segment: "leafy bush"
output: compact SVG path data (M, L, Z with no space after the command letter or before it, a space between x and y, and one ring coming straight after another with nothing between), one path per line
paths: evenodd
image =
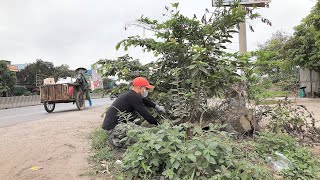
M242 159L245 155L233 156L233 148L231 139L224 133L215 130L218 128L211 126L210 132L203 132L201 128L194 128L192 134L192 139L188 138L187 131L188 127L184 125L176 126L171 126L168 122L157 127L147 130L133 130L128 133L129 137L136 139L137 143L129 147L124 155L123 164L124 162L123 171L126 172L127 178L139 178L150 179L155 178L184 179L240 179L261 178L268 179L270 176L265 168L248 163ZM241 160L236 158L241 157Z
M298 134L305 131L301 128L306 125L306 115L301 112L299 114L297 107L293 106L290 101L286 100L282 100L284 101L279 101L277 106L273 108L275 109L273 111L272 117L268 126L274 132L285 132L293 134L296 133Z
M306 148L300 147L296 140L290 136L286 134L281 133L277 134L265 131L260 134L255 143L256 151L264 158L271 155L277 151L283 154L290 160L292 164L291 168L280 173L286 178L291 179L320 179L319 169L320 171L319 160L316 156L313 156L311 152Z
M23 86L19 86L18 85L14 86L13 92L15 96L20 96L24 94L27 90L27 88Z
M29 96L33 94L29 91L26 91L24 94L24 96Z

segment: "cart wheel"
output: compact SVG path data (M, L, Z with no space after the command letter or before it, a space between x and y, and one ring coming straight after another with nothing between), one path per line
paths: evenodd
M53 103L45 102L44 105L45 110L49 113L52 113L54 111L55 107L55 103Z
M79 110L83 110L85 107L85 96L82 91L78 91L80 92L77 92L76 97L76 105Z

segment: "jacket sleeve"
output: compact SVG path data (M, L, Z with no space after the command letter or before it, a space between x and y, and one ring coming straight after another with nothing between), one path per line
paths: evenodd
M160 124L159 123L149 112L144 105L142 98L135 98L134 102L131 102L132 105L135 111L136 111L146 120L151 124L158 125L156 124Z
M151 107L153 108L157 105L149 99L147 98L142 98L143 104L150 107Z

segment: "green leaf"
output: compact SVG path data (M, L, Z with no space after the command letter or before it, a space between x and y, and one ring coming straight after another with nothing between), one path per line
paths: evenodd
M151 164L156 165L154 166L159 166L159 159L157 158L153 158L150 163Z
M200 156L202 153L200 151L196 151L195 154L195 156Z
M196 54L192 57L193 61L195 61L202 55L200 54Z
M196 156L195 156L192 154L188 154L187 156L191 161L196 162Z
M192 72L191 76L194 77L198 76L199 70L198 69L194 69Z
M179 4L180 3L172 3L172 7L177 8L178 8Z
M197 66L194 64L187 67L189 69L193 69Z
M199 69L207 75L211 75L210 74L207 69L206 69L202 66L200 66Z
M213 150L214 149L218 146L218 143L216 142L210 142L209 145L209 149Z
M118 42L120 43L117 43L116 48L116 50L119 50L120 47L122 42Z
M180 164L177 160L172 166L174 169L178 169Z
M159 150L162 146L159 144L157 144L154 146L156 150Z

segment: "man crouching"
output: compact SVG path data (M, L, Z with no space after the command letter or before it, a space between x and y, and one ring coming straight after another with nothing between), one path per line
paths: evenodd
M116 147L120 148L124 148L127 139L126 135L128 131L133 128L140 127L132 122L136 119L135 113L139 113L146 121L153 125L158 125L159 123L149 112L145 106L148 106L154 108L160 112L165 112L164 106L158 106L153 102L146 98L148 94L148 89L154 89L154 86L150 85L147 79L142 77L138 77L133 80L133 85L132 89L122 93L117 98L112 104L106 113L102 127L103 129L107 130L109 137L109 143ZM129 118L121 116L122 113L130 114Z

